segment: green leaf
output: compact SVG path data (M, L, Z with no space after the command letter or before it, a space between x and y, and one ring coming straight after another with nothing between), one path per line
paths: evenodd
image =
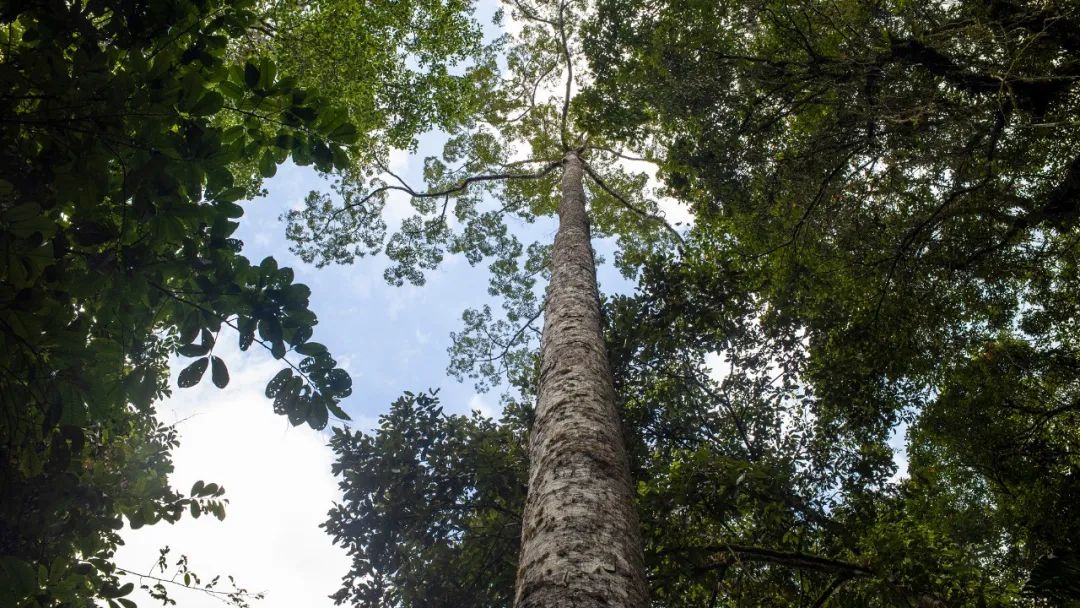
M285 403L287 418L293 426L298 426L307 422L309 413L312 406L311 399L302 395L296 396Z
M214 91L207 91L190 110L190 114L197 116L206 116L214 114L220 111L224 105L224 98L221 93Z
M329 372L327 376L329 389L337 396L342 397L348 396L351 392L352 380L349 374L344 369L336 368Z
M247 193L246 187L238 186L233 186L218 191L213 194L212 198L217 201L229 203L243 199Z
M301 345L307 342L313 334L313 328L309 325L302 325L294 330L290 338L289 343L294 346Z
M260 73L258 67L251 62L249 60L244 67L244 81L248 88L253 90L258 86L260 78Z
M332 131L329 135L336 141L345 144L353 144L357 141L359 134L358 130L354 124L350 123L346 123L339 126Z
M329 147L321 141L316 141L312 147L311 156L317 168L321 171L327 172L333 168L333 156Z
M134 590L134 584L129 582L118 588L109 584L104 585L99 592L102 597L110 600L128 595Z
M260 262L259 267L265 274L271 275L277 272L278 266L276 260L271 256L267 256Z
M199 383L209 364L209 358L202 358L194 362L181 371L178 378L178 386L182 388L192 387Z
M210 352L210 346L203 344L189 344L179 348L177 351L180 355L187 357L197 357L204 356Z
M273 86L276 73L276 67L272 59L264 56L261 60L259 70L258 86L262 89L268 89Z
M277 169L277 162L273 153L268 150L261 156L259 163L259 170L262 177L267 178L273 177L276 173Z
M344 420L352 420L341 407L331 399L325 399L325 404L330 413L339 419Z
M243 316L238 321L239 345L240 351L245 351L250 347L254 340L257 322L254 318L247 316Z
M311 428L318 430L324 429L328 421L328 414L327 407L317 400L311 400L307 416L307 422Z
M221 209L225 217L230 218L241 218L244 214L244 209L240 205L230 202L219 201L218 208Z
M230 378L225 362L220 358L216 356L212 356L212 381L215 386L222 389L228 385Z
M37 590L37 578L32 565L20 559L4 555L0 560L0 591L1 595L5 591L17 601L23 600Z
M219 89L225 96L234 101L240 101L245 95L245 90L237 84L231 81L223 81L218 86Z

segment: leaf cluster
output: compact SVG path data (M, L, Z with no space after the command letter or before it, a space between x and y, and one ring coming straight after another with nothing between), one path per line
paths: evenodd
M237 202L257 191L258 182L288 158L326 171L346 167L358 132L342 111L278 73L273 60L231 56L229 42L256 22L254 2L118 2L100 0L82 3L5 3L0 11L0 164L6 168L0 179L0 347L6 353L0 371L0 495L0 557L4 605L91 605L94 597L125 605L112 557L121 527L176 521L184 511L225 516L220 491L178 493L167 484L176 432L157 423L153 404L168 393L167 362L174 355L196 358L178 375L181 388L197 384L209 369L213 383L222 388L230 382L226 362L213 353L225 326L237 329L242 350L257 342L298 373L279 399L294 422L323 427L330 413L346 418L337 403L351 391L348 377L320 345L308 341L318 320L308 306L310 291L270 258L254 266L241 254L242 243L233 236L244 210ZM285 358L290 350L307 357L295 366Z

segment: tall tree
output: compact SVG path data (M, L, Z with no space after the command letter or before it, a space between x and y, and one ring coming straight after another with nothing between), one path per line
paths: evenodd
M529 327L543 309L544 321L536 382L537 405L530 428L528 497L521 526L521 549L514 604L525 607L554 606L647 605L647 595L632 485L604 338L591 237L592 227L621 235L629 255L654 245L668 246L680 236L655 213L656 203L643 198L637 187L644 179L618 170L616 155L588 143L574 123L575 54L573 43L578 16L586 9L583 2L549 2L536 6L515 2L513 9L526 24L522 36L509 51L510 78L495 90L491 104L474 118L472 129L452 136L441 160L429 157L424 165L429 188L421 193L387 170L381 173L394 182L346 180L337 187L343 203L339 208L329 197L312 193L305 209L290 213L290 231L300 255L320 262L351 261L366 238L388 191L405 191L421 214L406 220L385 246L395 263L386 276L394 282L423 280L422 271L434 267L446 250L463 253L474 263L493 255L493 293L505 294L509 323L495 326L499 337L480 339L491 312L466 314L467 330L456 338L454 371L488 377L499 370L483 363L512 358L529 344ZM522 248L503 220L511 212L530 219L557 212L560 225L553 245L530 246L529 272L520 271ZM368 569L359 553L338 601L371 600L371 585L352 582ZM533 275L550 268L550 281L542 307L532 290ZM496 209L481 212L483 191L496 193L502 202ZM451 199L462 230L455 234L446 218ZM521 143L529 147L527 158L514 158L512 152ZM550 85L557 92L544 101L536 94ZM594 197L586 199L585 176L592 178ZM449 169L446 162L464 161L459 168ZM332 529L348 525L332 520Z
M547 294L535 416L530 433L528 494L524 510L515 607L551 607L564 605L645 607L647 598L638 524L629 469L604 340L599 299L583 182L585 169L577 151L568 151L564 157L558 230L551 256L551 279Z

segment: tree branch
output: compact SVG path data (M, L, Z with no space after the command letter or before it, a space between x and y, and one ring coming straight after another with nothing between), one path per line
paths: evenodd
M573 74L572 60L569 49L565 26L565 19L564 14L566 6L565 2L560 3L558 33L560 37L562 51L566 60L567 74L563 103L561 112L560 129L560 137L564 152L570 150L567 138L567 122L570 102L572 94Z
M464 179L454 186L439 191L418 192L410 186L394 173L387 171L387 173L399 181L402 185L398 186L390 185L379 187L372 191L358 202L346 205L333 214L332 218L337 216L341 212L351 208L361 206L374 197L388 191L400 191L405 192L414 198L440 198L465 191L470 184L489 181L538 179L545 176L557 167L561 166L562 160L550 163L538 172L532 173L500 173L476 175Z
M837 575L822 592L811 606L811 608L823 608L825 604L828 600L843 584L849 580L849 577L842 575Z
M198 591L206 594L223 603L227 604L234 603L238 600L243 600L247 598L260 599L263 597L263 593L251 593L245 590L235 588L235 583L233 591L226 591L194 586L173 580L163 578L148 574L144 574L126 569L118 566L116 571L132 576L138 577L140 584L145 580L151 580L161 584L168 584L194 591Z
M630 210L646 219L653 221L659 224L669 232L678 242L680 247L685 244L683 237L663 218L659 216L645 211L633 205L624 197L615 191L610 187L604 181L587 163L582 163L585 171L589 176L598 186L617 200L624 206Z
M647 162L656 165L661 164L656 160L638 156L633 156L625 154L614 149L601 146L591 145L590 147L593 149L602 151L622 159L635 162Z
M754 561L774 563L804 570L831 573L850 578L875 576L876 572L869 568L854 563L797 552L789 552L736 544L722 544L709 546L678 548L662 552L661 554L699 552L720 553L744 561ZM731 563L725 560L716 566Z
M525 17L531 20L541 22L552 26L553 27L557 27L557 23L553 20L542 18L527 7L519 0L514 0L515 5L522 13Z

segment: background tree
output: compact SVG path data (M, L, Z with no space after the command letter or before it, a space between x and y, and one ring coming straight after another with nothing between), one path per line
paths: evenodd
M1073 386L1052 379L1073 365L1076 249L1077 68L1075 48L1078 14L1072 5L994 1L947 3L666 3L635 9L603 2L586 40L597 85L592 92L597 123L664 152L661 171L674 191L695 205L698 220L690 240L703 243L699 254L740 277L741 289L768 303L756 319L767 333L787 342L796 362L794 379L808 390L820 441L852 441L850 459L862 480L842 487L832 511L870 534L883 566L893 560L897 579L949 603L1019 602L1020 593L1063 597L1040 573L1068 559L1075 513L1061 511L1060 501L1074 502L1076 468L1067 455L1075 450ZM886 439L900 421L910 422L911 475L894 503L874 499L892 464L883 456ZM996 423L972 428L970 398L983 404ZM1043 463L1028 483L1004 472L1032 461ZM905 546L924 546L940 560L935 564L912 559ZM996 369L1011 386L989 382L983 365L1002 355ZM1056 534L1043 534L1034 520L1071 522ZM994 574L977 581L966 574L989 563ZM1010 516L1019 506L1035 518L1024 523ZM1021 387L1037 385L1044 389L1037 399Z

